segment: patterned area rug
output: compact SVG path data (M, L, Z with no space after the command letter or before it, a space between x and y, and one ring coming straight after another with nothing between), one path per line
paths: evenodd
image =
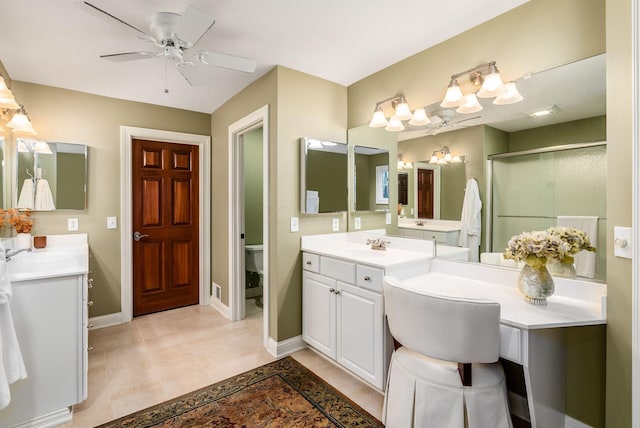
M218 427L232 428L288 427L384 427L379 421L292 358L286 357L282 359L182 396L102 425L98 428L121 428L125 427L166 428Z

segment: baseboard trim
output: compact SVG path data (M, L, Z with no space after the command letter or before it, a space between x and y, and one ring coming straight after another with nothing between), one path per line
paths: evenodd
M215 295L214 294L211 298L210 306L211 306L223 315L227 320L231 320L231 313L230 308L226 305L220 300L215 297Z
M99 316L93 317L89 319L89 326L90 326L89 330L93 330L122 324L122 312L117 312L119 313L115 313Z
M280 358L307 347L306 343L302 340L302 336L301 335L279 342L277 342L271 338L269 338L268 348L267 349L270 354L276 358Z
M594 428L590 425L586 424L567 415L565 418L565 428Z
M60 410L47 414L40 416L30 420L13 425L12 428L51 428L55 427L72 420L72 413L69 408L65 408Z

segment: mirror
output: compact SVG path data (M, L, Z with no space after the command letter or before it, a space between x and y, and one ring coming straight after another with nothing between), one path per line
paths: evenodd
M5 180L6 166L5 152L6 146L6 141L4 136L0 134L0 208L6 209L10 207L7 199L10 194L10 188L11 180Z
M46 142L20 138L16 142L16 187L15 206L19 208L29 208L35 211L68 210L84 210L86 205L87 153L87 145L56 142Z
M389 207L389 194L390 190L389 175L389 151L384 149L360 146L354 146L354 207L355 211L387 211Z
M318 139L303 137L301 141L301 161L300 165L301 189L301 213L322 213L347 211L348 203L348 144L324 141Z

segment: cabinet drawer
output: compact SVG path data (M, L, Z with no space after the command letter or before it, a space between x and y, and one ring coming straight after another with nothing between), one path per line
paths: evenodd
M522 356L521 352L522 348L522 333L520 329L500 324L500 356L508 360L518 363L522 363Z
M320 256L316 254L306 253L303 252L302 261L303 259L303 269L309 271L320 273Z
M382 284L383 284L384 271L383 269L366 266L362 265L357 265L357 277L356 284L360 287L364 288L381 293L383 288Z
M356 266L355 263L349 262L328 257L321 257L320 266L320 274L345 282L352 284L355 283Z

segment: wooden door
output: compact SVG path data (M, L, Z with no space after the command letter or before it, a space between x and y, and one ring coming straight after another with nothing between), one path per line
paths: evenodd
M398 203L404 205L408 205L408 173L398 173Z
M132 143L132 187L133 232L139 234L139 238L131 237L133 241L133 314L136 316L198 303L199 299L199 181L198 146L140 140L134 139Z
M434 171L429 169L418 169L417 179L418 209L418 217L421 218L433 219L434 215Z

